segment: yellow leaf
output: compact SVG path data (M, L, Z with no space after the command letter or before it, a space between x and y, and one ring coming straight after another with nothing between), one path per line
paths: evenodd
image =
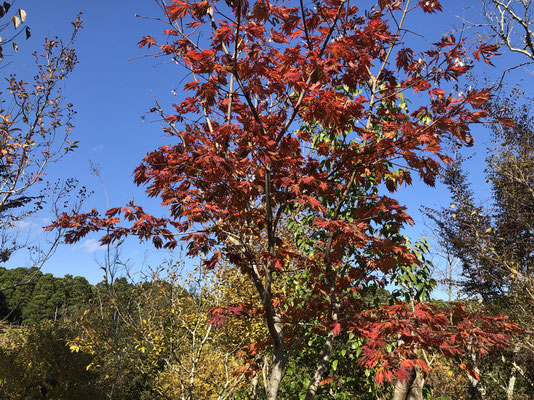
M17 29L21 22L19 18L17 16L13 16L12 19L13 24L15 29Z
M10 118L11 114L7 114L4 116L0 115L0 119L2 119L4 123L9 123L7 124L12 123L9 120L9 116Z

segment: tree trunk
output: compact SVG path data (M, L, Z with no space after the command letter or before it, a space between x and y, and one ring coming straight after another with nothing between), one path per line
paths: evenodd
M423 391L425 380L418 366L416 366L415 371L416 369L415 378L412 383L409 394L408 395L407 400L424 400L423 393Z
M470 382L470 400L485 399L486 397L486 390L482 382L483 381L479 381L469 374L467 374L469 382ZM479 372L477 370L475 367L475 371Z
M273 353L273 357L269 380L267 388L267 400L276 400L280 384L283 377L286 361L283 341L281 340L282 336L282 324L279 316L273 312L274 329L280 339L279 343L275 340Z
M408 393L410 389L410 384L409 380L401 381L397 380L396 384L395 385L392 400L406 400Z
M276 400L280 384L283 374L283 361L284 357L283 353L283 349L275 346L273 357L273 362L269 379L267 390L267 400Z
M321 380L326 370L330 364L330 360L333 348L334 336L331 332L327 338L325 347L322 352L321 360L316 371L312 380L308 388L305 400L312 400L315 396Z
M520 344L516 343L513 349L512 362L512 366L508 383L506 390L506 392L507 400L513 400L513 398L515 387L516 380L518 371L517 364L515 363L517 355L521 348Z
M259 380L259 372L256 372L252 380L251 381L250 387L249 400L256 400L257 398L257 392Z
M515 367L512 367L512 369L507 388L506 393L507 396L507 400L513 400L513 396L515 387L516 377L516 372L517 372Z
M412 371L411 377L403 382L399 381L396 382L393 393L392 400L424 400L423 394L424 380L419 367L415 367Z

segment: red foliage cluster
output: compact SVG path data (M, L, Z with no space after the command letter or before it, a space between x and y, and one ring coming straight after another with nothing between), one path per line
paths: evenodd
M245 310L244 306L240 304L231 305L224 307L217 307L210 310L208 322L213 325L217 327L223 326L227 320L229 316L232 316L240 318L250 316Z
M417 303L412 307L403 302L392 306L385 306L378 310L366 310L360 314L361 320L353 323L349 330L368 339L363 348L363 357L358 362L366 368L378 368L375 380L380 383L385 380L392 381L394 369L398 371L398 378L402 380L408 378L413 366L418 365L424 370L428 369L425 361L421 356L420 350L433 352L437 350L448 359L462 359L471 351L480 356L488 353L495 348L506 347L510 335L517 331L518 326L509 322L503 317L494 317L468 312L463 304L453 303L450 308L441 310L432 305ZM464 365L463 367L476 376L475 371ZM388 346L394 348L388 352Z

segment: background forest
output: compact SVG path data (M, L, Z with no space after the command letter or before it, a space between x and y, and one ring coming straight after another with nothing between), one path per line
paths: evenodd
M146 145L145 155L133 172L133 188L105 181L101 166L90 161L90 172L100 186L87 190L85 174L65 168L90 139L78 134L78 117L67 93L74 73L85 64L75 50L89 22L73 14L69 35L47 38L34 51L32 67L18 50L33 43L32 7L7 1L0 5L0 58L6 78L0 106L0 399L263 399L524 400L534 398L534 124L531 80L534 61L534 8L528 0L473 0L470 9L457 2L394 0L364 1L209 1L155 0L150 15L135 15L150 34L130 38L142 59L164 67L153 74L168 79L172 97L162 96L145 105L143 140L106 123L106 111L91 115L114 147L113 169L119 172L129 141ZM82 249L98 252L99 279L83 277ZM70 273L60 277L46 271L68 247ZM431 18L453 15L456 22L439 33ZM117 204L108 191L126 191L127 204ZM95 191L103 193L107 203L94 206ZM130 82L128 90L143 86L140 78ZM106 82L110 96L121 96ZM419 238L422 224L427 238ZM140 255L150 247L150 257Z

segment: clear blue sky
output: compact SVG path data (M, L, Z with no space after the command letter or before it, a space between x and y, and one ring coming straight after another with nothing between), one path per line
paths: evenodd
M179 92L182 73L179 67L165 59L144 58L128 61L146 54L146 49L139 49L137 43L144 34L159 35L165 27L161 24L147 19L136 18L135 14L159 17L160 11L152 0L102 0L82 1L50 0L17 0L14 6L26 9L33 37L28 41L20 40L19 53L12 58L13 63L3 70L4 76L13 71L27 79L32 75L31 52L40 46L45 36L67 36L77 13L82 10L84 23L76 45L79 63L69 80L64 84L66 99L74 104L76 111L74 138L80 141L78 150L49 170L48 178L52 180L58 177L73 176L95 193L86 203L86 208L106 209L106 201L100 181L90 173L89 160L101 166L102 177L108 192L111 206L123 205L132 198L157 212L158 201L147 201L142 191L132 183L132 172L147 152L168 141L161 132L159 123L140 119L154 103L154 95L166 108L178 99L171 93L176 87ZM43 271L61 276L67 273L86 276L93 284L101 280L102 274L95 260L101 260L105 253L96 245L97 236L91 236L77 245L60 247L50 261L43 267ZM471 7L466 13L473 20L480 11L477 0L442 0L446 12L423 19L406 21L410 29L425 34L420 40L430 43L439 40L444 32L450 31L453 25L461 26L458 16L462 15L462 7ZM398 198L409 207L409 211L418 224L408 232L414 239L428 232L418 211L420 205L438 206L448 204L447 193L441 188L432 189L416 182L414 186L400 193ZM166 255L147 246L139 246L134 238L124 245L123 256L138 267L148 254L145 263L155 265ZM468 164L478 188L483 189L482 161L488 133L479 128L476 132L476 145L470 152L479 154ZM32 225L23 232L36 240L43 237L39 227L46 223L47 214L42 214L32 219ZM525 90L532 89L528 74L522 70L515 73L514 80L525 79ZM11 267L27 265L25 254L21 253L8 263ZM500 58L499 66L511 63L510 57ZM495 74L489 67L488 74Z

